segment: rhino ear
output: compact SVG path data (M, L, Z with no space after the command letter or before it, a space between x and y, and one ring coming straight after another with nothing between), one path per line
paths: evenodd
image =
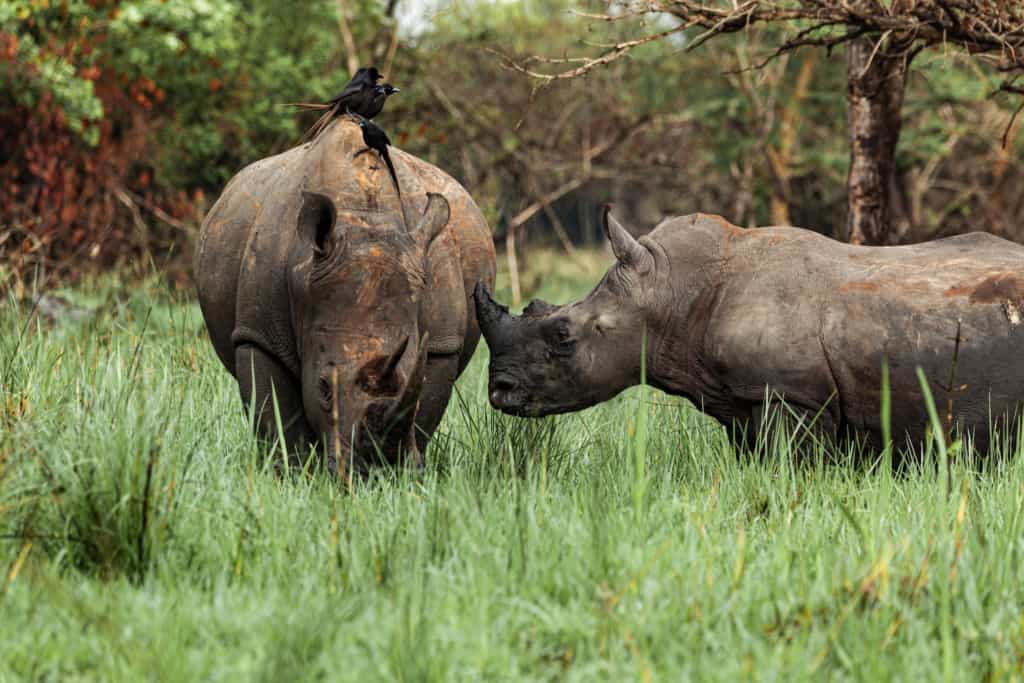
M450 216L450 207L448 202L442 195L435 193L427 193L427 204L423 214L413 232L414 237L419 243L427 247L438 236L448 223Z
M297 228L300 238L311 246L316 253L321 255L329 251L329 239L336 222L336 211L334 203L330 198L323 194L315 192L302 191L302 201L298 215Z
M611 245L614 255L619 262L634 269L641 274L649 272L653 267L653 257L650 252L633 237L630 232L617 221L610 213L610 205L605 205L603 212L603 221L606 235Z

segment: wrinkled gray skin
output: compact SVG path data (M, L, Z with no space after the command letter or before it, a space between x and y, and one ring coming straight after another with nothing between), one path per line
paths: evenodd
M482 284L475 293L479 322L491 351L490 400L494 407L515 415L536 416L579 410L610 398L641 379L642 330L646 329L646 369L648 382L661 390L688 398L714 418L756 440L768 397L783 398L790 409L829 436L865 438L875 448L882 446L880 403L883 358L890 369L893 434L919 444L929 420L915 367L923 368L940 415L946 419L951 401L953 427L971 432L979 449L989 446L991 423L1020 414L1024 386L1024 247L988 234L974 233L911 246L863 247L837 242L811 231L788 227L741 229L716 216L698 214L667 220L638 241L606 212L606 229L617 261L591 293L579 302L557 307L536 300L517 318L493 301Z
M196 257L196 276L200 303L212 343L225 367L237 379L244 406L255 405L256 428L268 438L277 439L278 413L289 451L297 455L320 445L332 470L342 473L380 459L394 462L403 454L419 463L422 448L442 417L454 384L473 352L480 336L469 298L476 280L494 281L495 261L489 227L466 191L442 171L393 147L390 153L403 190L400 201L387 169L375 152L366 153L359 126L349 119L338 119L312 142L250 165L233 178L204 221Z

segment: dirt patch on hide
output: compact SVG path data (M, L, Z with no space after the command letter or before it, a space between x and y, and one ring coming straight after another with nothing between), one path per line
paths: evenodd
M873 280L863 280L848 282L839 287L837 291L842 294L859 293L876 293L886 290L886 296L896 296L927 295L934 292L934 286L927 281L912 279L890 278L881 278Z
M840 293L847 293L855 291L872 292L876 292L880 290L880 285L873 282L861 281L863 282L850 282L840 287L838 291Z
M787 237L764 228L744 228L733 224L723 217L716 214L696 214L699 218L713 221L720 225L725 234L725 240L728 244L737 238L748 239L763 239L767 241L768 246L775 246L787 240Z
M995 303L1018 302L1024 301L1024 281L1014 275L1006 273L993 274L975 285L961 284L947 289L944 293L946 297L959 296L968 296L971 303Z
M967 296L970 303L993 304L999 304L1003 313L1012 326L1018 326L1024 319L1024 281L1016 276L1008 273L999 273L989 276L976 285L966 285L962 284L948 289L944 292L947 297L958 296Z

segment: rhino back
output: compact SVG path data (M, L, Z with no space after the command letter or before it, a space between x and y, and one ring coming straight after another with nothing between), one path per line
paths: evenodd
M763 399L767 387L811 409L828 408L839 423L870 432L878 433L882 358L890 365L894 428L920 435L928 419L915 369L920 364L943 411L952 397L954 417L968 427L984 427L990 415L1012 410L1024 397L1024 364L1018 360L1024 337L1024 247L987 234L975 233L914 245L894 247L866 247L844 244L800 228L740 229L716 217L703 217L688 224L691 235L660 239L672 258L697 240L702 246L703 304L706 331L692 344L712 393L724 403ZM952 371L956 392L946 393Z
M916 370L922 368L940 413L969 428L985 428L992 418L1015 413L1024 397L1024 363L1020 362L1024 339L1024 247L986 234L970 234L912 246L871 249L873 260L858 252L827 300L822 327L823 343L839 387L844 416L855 427L878 432L882 359L889 365L894 428L920 434L929 419Z

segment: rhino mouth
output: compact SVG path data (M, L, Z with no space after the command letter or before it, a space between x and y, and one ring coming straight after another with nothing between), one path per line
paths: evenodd
M518 381L507 375L495 375L490 379L489 398L491 405L502 412L511 415L521 417L540 417L552 414L570 412L573 408L539 400L527 392Z
M574 412L580 409L578 406L567 404L541 404L537 402L528 401L521 404L500 407L496 406L501 412L518 417L536 418L559 414Z
M497 405L492 398L492 405L503 413L519 417L540 417L546 414L538 405L526 403L524 404L505 404Z

